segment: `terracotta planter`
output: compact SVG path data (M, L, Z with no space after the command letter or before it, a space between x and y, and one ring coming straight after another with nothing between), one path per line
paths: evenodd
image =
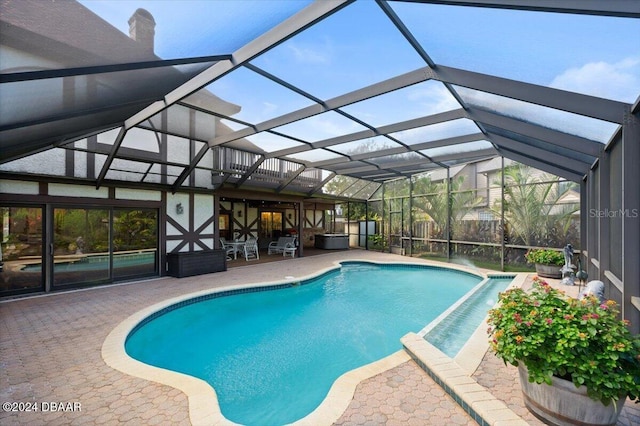
M536 273L541 277L549 278L553 278L557 279L562 278L561 270L562 266L557 265L553 265L541 264L536 263L535 265Z
M518 367L524 402L529 411L548 424L559 426L587 425L592 426L615 425L625 402L626 398L622 398L617 401L606 406L599 401L591 399L587 394L586 387L582 386L576 388L573 382L554 377L552 379L552 385L532 383L528 382L528 371L522 362Z

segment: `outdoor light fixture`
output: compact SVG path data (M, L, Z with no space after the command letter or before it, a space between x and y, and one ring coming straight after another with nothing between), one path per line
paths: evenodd
M240 210L237 212L237 215L240 219L242 216L242 210Z
M184 210L184 209L181 203L177 203L176 206L176 213L179 214L183 214Z

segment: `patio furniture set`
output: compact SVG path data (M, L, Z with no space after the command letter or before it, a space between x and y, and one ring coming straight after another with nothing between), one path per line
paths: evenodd
M244 256L246 261L253 259L259 259L259 252L257 240L256 238L249 238L245 241L236 240L234 241L228 241L222 237L220 241L222 249L226 252L227 260L236 260L239 253ZM270 242L268 247L267 254L269 255L282 253L283 257L289 256L293 258L295 255L297 249L296 244L296 237L281 237L276 241Z

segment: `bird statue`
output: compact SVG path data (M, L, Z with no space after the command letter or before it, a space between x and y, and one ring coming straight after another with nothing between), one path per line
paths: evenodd
M579 281L579 294L581 289L580 287L585 283L588 278L588 275L586 271L582 269L581 264L581 260L579 256L577 261L578 265L577 266L578 270L576 274L576 277Z

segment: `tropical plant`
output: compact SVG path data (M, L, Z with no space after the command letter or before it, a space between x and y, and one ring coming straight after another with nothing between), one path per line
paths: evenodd
M106 251L108 249L109 233L109 229L103 221L108 217L106 210L96 209L54 209L54 223L53 223L55 247L56 252L62 254L68 252L73 252L77 247L76 242L79 236L83 238L85 253Z
M369 240L372 249L380 250L384 250L387 246L387 241L384 237L383 235L379 234L369 235Z
M340 207L342 215L346 218L351 221L355 221L371 219L375 219L378 215L373 212L367 210L366 202L344 202Z
M452 232L455 236L460 232L463 217L481 204L482 198L477 196L475 191L462 191L461 189L465 180L465 176L459 176L451 179L450 189L451 197L448 196L446 180L441 182L433 182L429 176L425 176L416 179L414 183L414 194L426 194L428 195L414 197L412 201L414 207L419 210L425 213L429 218L435 222L439 230L443 232L447 229L448 217L449 212L451 216L451 222Z
M496 356L515 366L522 362L527 368L530 382L552 384L552 375L571 381L577 386L584 385L590 397L606 405L626 395L633 400L640 398L640 337L631 335L626 322L618 319L619 310L615 301L609 300L602 303L595 297L588 297L580 300L568 297L560 290L554 288L536 276L531 291L527 292L519 288L507 290L499 295L499 307L489 311L489 327L488 332L491 336L491 347Z
M329 181L323 188L323 192L327 194L340 195L349 197L353 195L359 195L363 198L372 195L370 191L374 191L378 188L370 182L349 176L339 175ZM370 139L362 143L357 144L351 149L345 150L345 154L352 156L362 154L372 153L391 148L394 146ZM388 160L396 157L399 159L403 157L396 155L387 156ZM363 213L360 218L365 218Z
M114 217L114 236L113 241L115 250L145 249L157 247L157 216L154 210L130 210L118 212Z
M504 168L504 207L498 199L491 208L496 214L500 214L502 206L504 209L505 220L511 235L519 239L527 246L562 246L566 241L572 222L572 216L579 208L579 204L574 203L564 204L560 202L564 194L576 185L571 183L561 185L557 178L551 175L545 174L537 176L531 168L523 165L517 165Z
M556 250L546 249L533 249L528 251L525 255L526 261L533 264L554 265L564 265L565 260L564 255L562 252Z

